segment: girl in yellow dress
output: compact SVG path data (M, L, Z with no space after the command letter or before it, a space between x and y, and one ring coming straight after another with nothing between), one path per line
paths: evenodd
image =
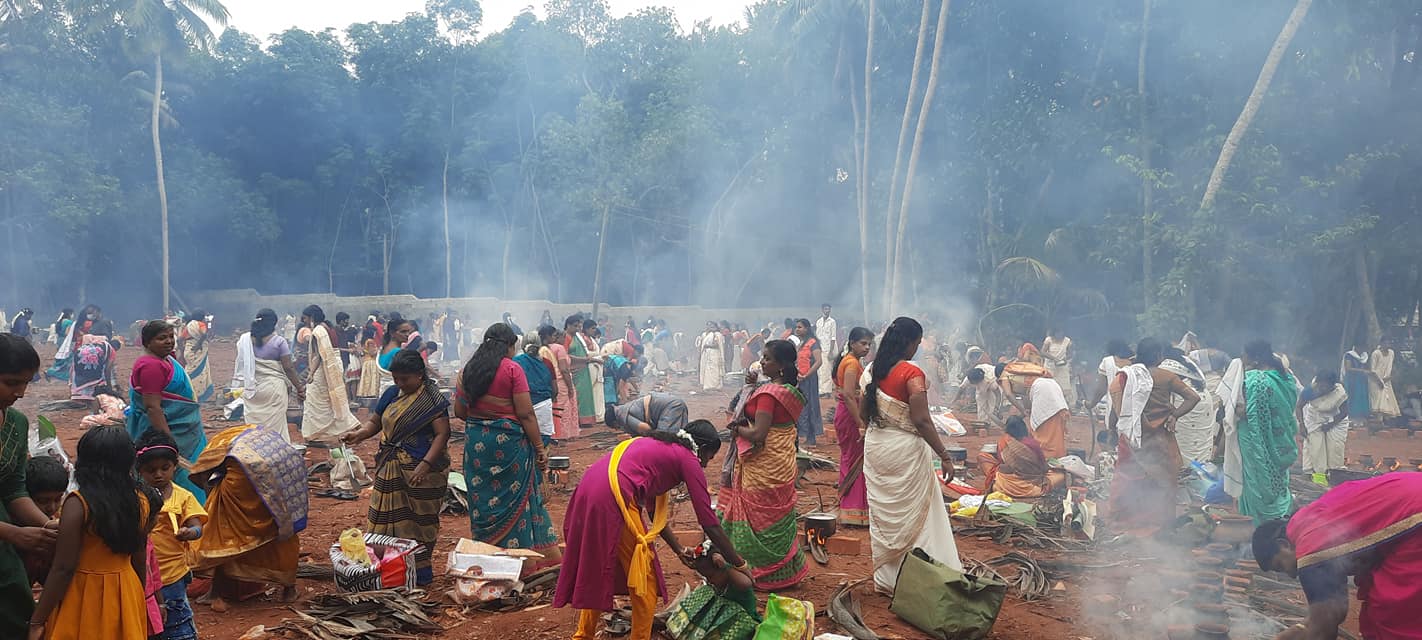
M39 603L30 619L29 640L79 640L84 637L120 640L145 640L149 634L145 589L147 570L147 533L152 527L148 516L161 508L161 499L136 483L132 473L135 457L133 443L122 426L97 427L84 434L78 442L74 476L79 489L67 497L62 505L54 560Z

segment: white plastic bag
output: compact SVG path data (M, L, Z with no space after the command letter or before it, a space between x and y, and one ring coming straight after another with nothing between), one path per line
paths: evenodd
M935 414L931 415L934 425L939 431L952 436L961 436L966 435L967 431L965 427L956 419L945 414Z

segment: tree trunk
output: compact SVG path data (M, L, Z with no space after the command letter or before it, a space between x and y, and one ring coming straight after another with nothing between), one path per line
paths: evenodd
M946 26L951 0L942 0L937 21L933 54L923 100L920 109L906 172L897 225L892 281L889 292L890 302L889 307L890 315L897 313L899 284L901 279L903 254L909 207L911 203L912 189L924 133L938 82L940 66L943 55Z
M602 269L604 260L604 254L609 221L609 217L611 205L606 203L602 213L601 230L599 237L598 251L595 266L592 309L592 318L597 319L600 302Z
M849 97L854 125L854 135L852 141L856 178L855 184L857 217L859 226L860 261L861 283L864 317L869 319L868 280L867 270L869 265L867 231L867 181L861 173L866 165L860 135L863 120L855 94L854 73L851 69L849 76Z
M382 295L390 295L390 277L391 255L391 244L389 235L382 236L382 266L383 274Z
M333 238L331 251L328 257L328 292L334 294L334 259L336 256L346 211L346 203L343 204L338 214L338 224Z
M442 176L443 227L445 256L445 298L452 298L452 277L451 273L452 253L452 247L450 238L449 223L448 178L450 151L447 145L445 152Z
M506 300L510 299L509 290L509 271L513 238L514 234L513 222L510 220L506 220L504 245L503 247L501 269L501 297Z
M161 263L162 309L165 314L170 310L170 278L169 271L170 257L168 207L164 174L163 159L160 134L160 115L163 87L163 68L161 52L156 52L155 57L155 65L154 84L150 122L155 164L156 184L159 199L161 228Z
M1147 58L1152 0L1143 0L1143 9L1137 71L1142 169L1142 268L1144 303L1144 310L1148 312L1153 307L1155 296L1153 270L1151 213L1153 202L1153 189L1154 177L1152 173L1151 147L1152 143L1149 130L1148 104L1146 78Z
M898 188L905 146L907 144L914 103L918 92L918 83L930 17L931 0L923 0L919 29L909 87L907 93L896 150L895 161L890 184L890 191L885 223L884 273L886 296L888 287L892 284L893 254Z
M1254 86L1238 118L1227 136L1206 187L1199 209L1203 211L1211 208L1235 153L1257 112L1285 51L1296 34L1311 5L1312 0L1298 0L1268 54Z
M869 266L868 227L868 209L870 185L869 169L870 163L870 154L872 98L872 85L876 6L875 0L869 0L866 21L866 50L864 70L863 140L861 152L861 165L858 171L862 184L858 206L858 216L861 258L860 263L862 299L864 318L867 324L869 317L868 270Z
M1360 294L1359 299L1363 328L1366 332L1365 338L1369 347L1377 346L1382 336L1382 328L1377 313L1373 285L1365 249L1358 248L1354 253L1354 269Z

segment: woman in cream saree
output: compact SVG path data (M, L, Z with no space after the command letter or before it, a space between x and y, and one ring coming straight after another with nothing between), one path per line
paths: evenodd
M903 559L915 548L922 548L930 557L958 571L962 569L948 515L933 466L935 456L941 461L943 475L951 475L955 469L946 449L939 438L927 409L927 379L923 371L911 361L922 339L922 326L913 319L902 317L895 320L884 333L876 359L864 373L865 393L862 410L866 420L864 475L866 480L875 586L880 592L893 593Z
M215 388L213 384L209 364L209 317L205 311L198 310L193 315L194 319L187 322L181 330L181 344L182 363L192 383L198 402L204 403L213 399L215 395Z
M303 311L303 320L312 330L306 397L303 406L302 435L309 442L334 442L345 433L359 427L361 423L351 412L344 382L344 374L341 360L331 337L337 335L331 325L325 320L324 313L319 306L311 305Z
M298 397L304 397L304 386L297 377L290 346L286 339L276 333L277 316L272 309L261 309L251 324L251 330L238 338L234 377L232 387L242 389L245 421L279 433L285 442L290 443L287 412L290 391L294 389Z

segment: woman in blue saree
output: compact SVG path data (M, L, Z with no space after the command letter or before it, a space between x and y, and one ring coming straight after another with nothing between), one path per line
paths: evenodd
M206 491L190 480L186 467L196 460L206 447L207 441L201 420L200 405L196 400L191 383L184 369L172 355L176 345L174 326L156 319L144 325L140 336L145 352L134 364L130 382L130 411L127 421L127 431L135 441L149 429L157 429L171 435L177 444L181 461L188 463L176 471L173 481L193 493L200 503L206 501Z
M1353 349L1345 354L1342 369L1342 381L1349 398L1348 415L1351 423L1362 426L1372 412L1369 395L1369 381L1373 374L1370 367L1370 350L1359 340L1354 344Z

